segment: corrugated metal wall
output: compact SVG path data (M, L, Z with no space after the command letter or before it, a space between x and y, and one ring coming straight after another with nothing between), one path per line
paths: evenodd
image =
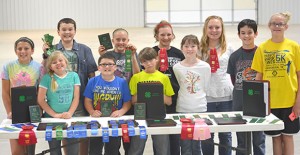
M300 1L298 0L258 0L258 23L261 24L265 25L268 24L270 17L275 13L279 12L283 12L287 11L291 13L292 14L291 19L289 22L289 24L300 24Z
M73 18L77 22L77 26L81 28L93 28L116 27L144 27L144 0L0 0L0 30L18 30L41 29L53 29L59 20L65 17Z
M79 28L96 28L119 27L143 27L145 23L145 2L146 0L0 0L0 30L19 30L42 29L53 29L61 18L70 17L76 21ZM271 15L278 12L288 11L292 13L290 24L300 24L300 0L257 0L258 10L258 23L263 25L267 24Z

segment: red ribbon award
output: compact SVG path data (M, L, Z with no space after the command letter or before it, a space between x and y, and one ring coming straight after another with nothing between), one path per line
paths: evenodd
M181 137L182 140L192 140L193 138L194 129L194 125L192 120L188 118L183 118L179 120L182 122Z
M211 68L211 72L214 73L216 72L218 68L220 68L219 64L218 57L216 50L216 48L212 48L214 49L210 49L210 56L209 63Z
M168 58L166 48L161 48L159 53L160 63L159 65L160 71L165 72L168 68L169 67L168 64Z
M18 144L19 143L21 145L30 145L35 144L37 143L37 139L35 134L33 130L32 131L33 127L34 126L28 125L29 126L24 125L26 126L22 126L22 130L19 134Z
M130 141L129 135L128 132L128 125L126 124L121 124L122 132L123 141L126 143L129 143Z

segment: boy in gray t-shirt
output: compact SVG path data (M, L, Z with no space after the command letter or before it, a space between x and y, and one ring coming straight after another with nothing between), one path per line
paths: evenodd
M228 64L227 73L230 74L234 86L233 95L233 111L242 111L243 109L242 96L243 98L242 81L245 80L255 80L256 75L256 71L252 70L251 67L252 61L257 47L254 43L254 39L256 38L257 34L257 25L255 21L250 19L243 19L238 25L238 35L242 42L242 46L230 56ZM256 132L252 132L252 138L253 150L254 154L258 154L262 155L265 154L265 135L261 130ZM237 132L237 136L238 148L242 149L246 148L245 142L246 142L245 138L246 134L245 132ZM237 151L236 155L244 154L241 152Z

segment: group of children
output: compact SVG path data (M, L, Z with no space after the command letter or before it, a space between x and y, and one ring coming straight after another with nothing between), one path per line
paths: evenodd
M257 25L255 21L248 19L242 20L238 26L238 36L242 41L242 47L235 51L226 42L224 26L221 16L210 16L206 19L203 29L203 35L200 41L195 35L188 35L183 38L179 50L170 44L175 37L172 26L166 21L159 22L154 29L154 37L159 45L152 47L147 47L138 52L135 46L129 43L128 33L125 29L119 28L112 33L112 42L115 48L111 51L107 51L101 44L98 50L100 56L97 66L90 48L75 41L76 27L75 21L67 17L59 21L57 30L61 40L55 47L56 51L49 56L44 55L44 65L34 61L31 56L34 51L34 43L29 38L23 37L17 40L15 44L15 51L18 59L5 65L1 74L2 80L2 96L8 117L11 118L10 88L21 86L38 86L38 103L44 111L44 117L49 117L66 119L78 116L84 116L101 117L102 113L94 107L100 101L110 101L114 110L110 117L119 117L126 114L132 115L132 107L137 101L137 83L145 81L159 81L163 84L164 100L167 113L192 113L238 111L242 110L242 80L269 80L271 84L271 112L284 121L285 126L284 130L268 132L264 133L273 137L273 154L294 154L293 134L299 132L299 120L290 121L288 115L293 111L298 118L300 111L300 99L298 93L300 74L299 69L300 57L300 49L298 44L284 37L284 32L288 27L289 14L283 13L277 13L271 17L268 25L271 31L272 37L258 47L254 44L254 40L257 35ZM185 155L200 154L209 155L214 154L213 133L212 138L204 141L186 140L180 140L180 135L152 135L154 155ZM64 154L92 154L101 154L104 146L104 154L118 155L121 144L121 137L110 137L110 142L103 144L101 137L92 137L81 143L68 146ZM138 136L130 137L130 143L123 143L125 154L134 155L141 155L144 151L146 139L142 139ZM219 149L219 155L231 155L232 138L230 133L219 133L220 144ZM265 154L265 136L262 131L253 132L253 150L256 155ZM168 59L168 70L160 71L159 64L160 60L159 55L161 48L166 48ZM10 140L12 154L22 154L24 148L18 144L16 140ZM237 132L238 148L245 148L245 133ZM125 69L126 57L125 50L131 50L131 72ZM48 142L50 148L60 147L61 141L53 140ZM63 138L63 144L73 143L76 139ZM62 154L60 149L55 149L50 154ZM45 51L50 46L44 43L43 50ZM100 71L100 75L95 76L96 70ZM237 154L243 154L237 151Z

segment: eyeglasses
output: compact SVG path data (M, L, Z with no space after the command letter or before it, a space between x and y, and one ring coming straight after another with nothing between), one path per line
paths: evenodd
M99 64L99 66L105 67L109 66L107 67L111 67L115 65L116 64Z
M274 27L280 27L281 28L285 26L287 24L281 23L273 23L275 22L269 24Z

